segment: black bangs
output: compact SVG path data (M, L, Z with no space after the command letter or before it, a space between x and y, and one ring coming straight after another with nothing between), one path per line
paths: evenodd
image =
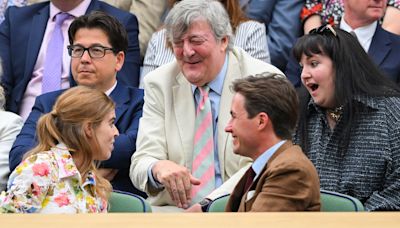
M317 34L310 34L308 35L304 35L303 37L299 38L294 47L293 48L293 54L295 58L299 63L303 54L304 54L309 57L316 54L325 54L329 56L332 56L328 54L332 53L326 49L330 46L326 43L329 42L326 38L326 36Z

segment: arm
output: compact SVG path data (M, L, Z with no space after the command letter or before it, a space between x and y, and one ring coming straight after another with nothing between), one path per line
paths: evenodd
M243 26L243 28L236 32L239 36L240 35L242 34L246 36L242 38L245 40L245 46L242 48L253 57L261 60L265 62L270 63L271 61L267 44L265 26L262 24L255 21L250 21L248 22L244 22L239 26ZM244 30L243 33L241 33L243 29ZM242 39L240 38L235 38L238 39ZM239 34L237 33L240 32Z
M17 135L20 131L23 125L23 121L21 117L17 116L17 115L2 111L0 111L0 115L2 119L2 126L0 129L0 186L0 190L5 189L8 177L10 171L9 166L9 153L13 143Z
M300 17L303 24L304 34L308 34L311 29L318 27L322 25L321 15L322 11L322 0L306 0L304 5L301 11Z
M398 35L400 35L400 22L399 24L400 16L400 8L399 10L400 5L400 4L396 6L398 7L388 6L384 15L382 27L388 31L394 33Z
M151 196L155 196L165 190L171 193L170 197L177 207L183 207L190 198L185 194L189 191L191 176L187 168L177 163L175 158L179 156L180 151L168 151L166 130L165 127L165 112L167 111L164 104L165 99L162 96L162 92L151 86L145 78L145 101L143 109L143 116L140 121L137 143L137 151L132 157L132 162L130 170L130 176L133 184L139 189L146 192ZM155 179L162 184L165 188L156 188L150 184L149 180L148 169L153 165L151 172ZM177 192L180 196L174 197Z
M313 202L315 204L317 199L319 202L319 181L317 172L309 160L301 159L292 159L290 158L285 161L281 162L273 167L267 169L267 173L262 175L259 181L263 182L262 188L259 194L255 198L250 211L252 212L281 211L303 211L309 208ZM262 178L266 178L263 181Z
M6 102L7 101L11 101L11 97L12 89L14 86L14 81L12 76L11 73L10 44L10 8L7 9L5 16L5 20L1 23L0 24L0 56L1 62L0 62L3 70L3 74L1 77L1 83L5 91ZM7 102L6 106L6 110L9 110L10 105L8 104L11 102Z
M17 137L13 145L9 155L9 163L10 171L12 171L18 166L21 161L24 154L31 149L36 145L36 125L38 120L42 114L49 112L45 108L39 96L36 100L31 112L28 117L24 124L20 133Z
M275 66L284 71L289 57L289 53L295 41L300 34L301 30L301 22L299 18L301 9L303 5L302 1L284 0L274 1L274 5L268 4L273 1L257 0L259 1L251 1L248 6L247 11L248 16L261 21L265 23L267 30L267 42L271 58L271 63Z
M8 191L0 196L0 212L25 213L31 213L38 212L42 207L43 202L51 185L53 180L57 178L52 171L55 168L52 164L48 154L43 154L39 155L37 154L24 161L10 176Z
M372 194L366 201L364 205L367 211L383 211L400 210L400 202L399 198L400 186L400 132L399 121L388 124L389 131L388 135L390 136L389 141L390 142L388 146L390 147L391 155L390 161L386 165L386 172L384 176L382 176L382 186L381 190L375 191Z
M125 19L123 23L126 30L128 34L128 50L127 50L124 64L121 70L117 74L117 78L119 82L121 82L127 86L135 87L139 87L140 67L140 53L138 37L139 30L138 27L138 22L135 16L131 14L129 14L128 18Z

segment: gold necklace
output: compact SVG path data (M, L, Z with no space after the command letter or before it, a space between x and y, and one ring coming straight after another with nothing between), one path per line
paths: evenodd
M336 122L338 122L341 116L342 116L343 110L343 106L340 106L334 109L327 109L326 111L329 116Z

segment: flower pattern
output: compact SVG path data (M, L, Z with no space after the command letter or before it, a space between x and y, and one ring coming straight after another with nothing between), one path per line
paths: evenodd
M95 177L91 172L82 184L82 178L67 148L62 144L60 144L49 151L38 153L27 158L18 166L10 176L8 184L8 191L0 193L0 213L10 212L11 213L90 213L107 212L107 201L97 196L94 190L96 184Z

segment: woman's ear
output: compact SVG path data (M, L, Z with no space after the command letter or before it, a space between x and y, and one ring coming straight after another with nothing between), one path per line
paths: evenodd
M92 138L94 134L93 128L91 123L87 122L85 122L84 125L84 130L85 134L88 138Z

